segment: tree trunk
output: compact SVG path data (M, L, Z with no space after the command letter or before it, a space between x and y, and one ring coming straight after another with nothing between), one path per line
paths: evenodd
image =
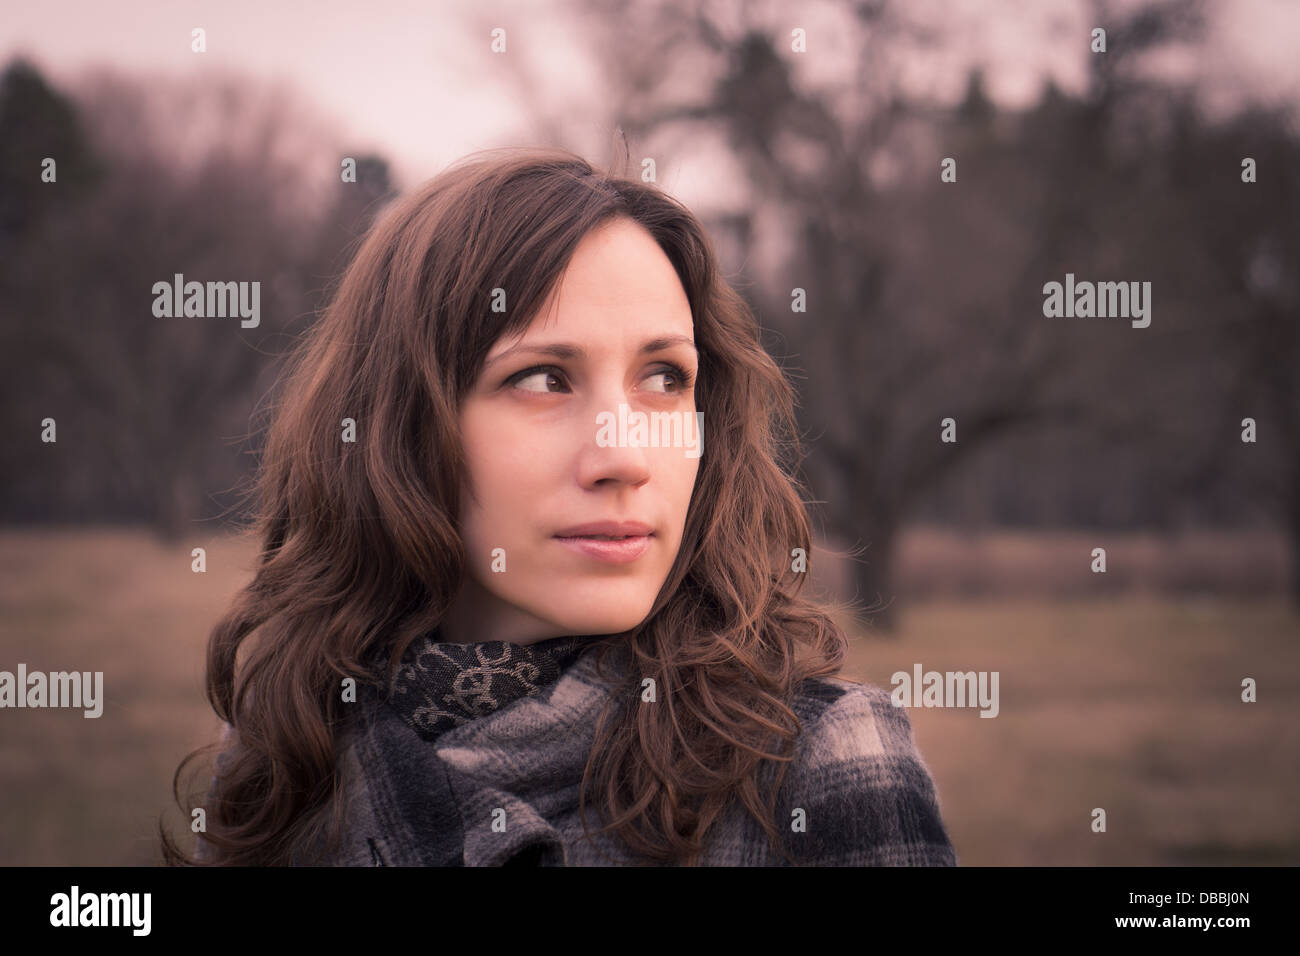
M897 532L897 522L889 515L874 515L855 526L862 529L860 545L863 551L852 559L853 600L860 605L859 620L864 631L890 637L897 637L898 614L896 600L893 589L893 577Z
M200 496L198 482L188 470L180 469L170 476L169 480L160 483L155 522L155 531L165 542L174 543L185 537L191 537L198 531L199 503Z
M1291 557L1291 563L1289 583L1290 598L1296 609L1300 611L1300 496L1294 493L1290 504L1290 525L1288 529Z

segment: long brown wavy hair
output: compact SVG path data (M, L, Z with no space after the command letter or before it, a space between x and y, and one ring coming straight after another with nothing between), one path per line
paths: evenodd
M255 575L211 633L207 654L206 697L234 733L204 805L209 853L201 861L177 846L160 820L163 858L169 864L282 865L301 847L338 837L342 784L336 767L349 706L339 699L342 678L374 683L373 661L387 657L395 670L408 644L437 626L463 582L466 558L455 520L466 473L457 412L494 342L528 327L583 237L612 216L628 217L648 230L672 263L689 299L700 361L695 400L710 425L678 555L649 614L635 630L599 642L600 667L613 642L632 650L629 692L615 695L600 722L581 786L584 827L588 799L633 853L649 861L694 864L713 821L736 796L788 860L772 811L801 724L790 705L803 679L838 673L848 644L832 606L800 595L807 575L792 566L794 548L811 551L810 526L796 471L801 456L792 386L761 345L755 315L723 277L706 231L689 210L655 186L554 149L487 150L460 161L387 210L370 230L286 370L256 477L257 508L246 530L262 544ZM643 677L653 677L666 707L631 706ZM222 745L211 744L187 755L173 777L173 795L189 817L178 786L187 762ZM345 418L364 424L354 444L338 440ZM506 288L509 313L490 308L493 287ZM765 800L762 768L775 769Z

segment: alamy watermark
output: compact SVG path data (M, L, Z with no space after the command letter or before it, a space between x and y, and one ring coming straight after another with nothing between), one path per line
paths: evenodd
M687 458L700 458L702 451L704 412L698 411L693 414L680 412L632 412L627 404L620 403L617 414L604 410L595 416L598 427L596 442L601 447L685 447Z
M158 317L241 317L241 328L256 328L260 322L260 282L210 281L206 283L195 281L185 282L183 274L177 272L172 283L160 280L151 287L154 295L153 316Z
M151 931L151 892L113 893L82 893L77 885L72 885L69 893L56 893L51 896L50 925L56 927L130 927L134 936L148 936Z
M84 718L99 718L103 710L103 672L28 672L26 663L18 663L16 673L0 670L0 708L82 708Z
M980 717L995 718L999 712L998 689L999 671L942 672L930 671L922 673L922 665L916 662L912 673L897 671L891 677L892 692L891 699L895 707L981 707Z
M1051 280L1043 286L1044 299L1043 314L1047 317L1068 317L1131 318L1133 328L1147 328L1151 321L1151 281L1094 282L1084 281L1076 283L1074 273L1067 273L1065 284Z

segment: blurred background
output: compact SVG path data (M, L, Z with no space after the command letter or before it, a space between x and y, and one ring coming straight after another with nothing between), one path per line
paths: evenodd
M92 721L70 710L0 710L0 864L155 864L158 815L188 828L169 798L175 764L218 730L201 690L207 632L251 573L255 547L232 534L281 358L307 328L366 227L388 202L473 150L502 145L564 145L604 167L624 151L707 222L730 278L755 308L768 348L797 384L817 539L812 586L858 604L848 676L886 686L898 669L999 671L1001 713L915 708L909 713L962 865L1298 864L1300 856L1300 138L1300 5L1279 0L1229 2L638 2L312 4L309 10L233 1L209 9L148 2L31 4L7 10L0 50L0 425L0 669L104 671L104 716ZM261 282L261 321L154 317L152 284L173 277ZM1151 282L1151 320L1045 317L1043 285L1081 280ZM207 549L207 572L191 571L194 547ZM57 443L41 441L44 418L57 420ZM1257 702L1242 702L1243 679L1258 682ZM1107 832L1092 831L1095 807L1107 809Z

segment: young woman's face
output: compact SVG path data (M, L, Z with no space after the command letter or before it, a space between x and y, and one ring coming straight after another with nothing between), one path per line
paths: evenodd
M578 246L554 293L521 337L496 342L460 413L471 484L463 498L460 526L468 554L468 580L442 625L444 639L464 642L498 640L527 644L557 636L619 633L635 627L646 618L677 554L703 448L692 383L699 370L689 301L671 263L646 229L620 217L589 233ZM634 523L650 530L619 543L584 539L584 534L622 534L637 528L591 530L580 526L602 522Z

